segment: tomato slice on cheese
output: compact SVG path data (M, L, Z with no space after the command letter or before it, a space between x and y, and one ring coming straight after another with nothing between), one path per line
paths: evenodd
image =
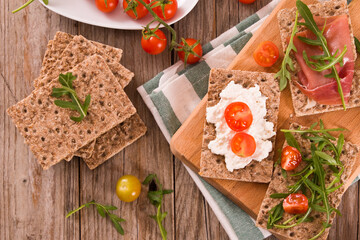
M237 156L242 157L248 157L253 155L256 149L256 144L255 140L252 136L248 134L243 132L240 132L236 134L231 141L231 148L234 154L235 153Z
M229 104L225 110L224 116L228 126L234 131L239 132L248 129L251 125L253 120L253 116L250 109L247 104L246 104L242 102L234 102L230 104Z

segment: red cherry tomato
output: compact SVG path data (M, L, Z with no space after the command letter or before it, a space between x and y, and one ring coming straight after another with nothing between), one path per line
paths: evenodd
M137 4L136 8L137 18L134 12L135 11L131 9L126 12L126 14L130 16L131 18L136 19L140 19L144 17L148 14L148 10L145 8L146 7L137 1L139 0L136 0ZM123 0L123 5L124 11L127 8L130 1L131 0ZM151 1L147 0L145 0L143 1L147 4Z
M176 14L178 7L178 5L177 0L164 0L164 11L162 10L162 6L158 6L151 9L163 20L168 20L172 18ZM161 1L152 0L152 5L154 5L158 3L161 3Z
M105 3L105 0L95 0L95 3L98 9L103 12L107 13L111 12L117 7L119 0L107 0L107 3Z
M236 134L231 141L231 148L233 152L234 153L238 156L243 157L248 157L254 154L254 153L256 149L256 144L255 140L252 136L248 134L243 132L240 132Z
M193 54L189 54L187 60L186 59L186 64L192 64L196 63L201 59L203 52L201 45L199 43L192 49L196 54L200 56L200 58ZM185 62L185 52L187 47L183 47L184 51L178 51L178 55L180 59L184 62ZM190 38L186 39L185 40L188 46L192 47L195 43L196 45L197 40ZM184 46L184 43L182 42L181 41L180 45Z
M275 64L279 57L279 52L278 48L275 44L270 41L265 41L260 44L255 51L254 50L253 56L257 64L264 67L270 67Z
M302 157L299 151L295 148L290 146L286 146L282 151L281 158L281 166L284 170L289 171L296 169L298 167L302 160Z
M152 36L148 39L146 40L143 35L141 41L141 43L143 50L152 55L156 55L159 54L165 50L167 43L167 39L164 33L160 30L157 30L153 33L156 34L159 38Z
M294 194L290 194L283 202L283 207L284 211L290 214L301 214L306 213L306 212L308 209L308 201L307 197L303 194L297 193L292 193Z
M238 132L248 129L252 123L253 119L253 117L250 109L247 104L246 104L242 102L236 102L229 104L225 110L224 116L227 123L230 128L235 131Z
M239 2L246 4L250 4L256 1L254 0L239 0Z

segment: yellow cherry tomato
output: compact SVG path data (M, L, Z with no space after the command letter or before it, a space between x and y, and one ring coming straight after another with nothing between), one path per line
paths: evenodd
M141 184L137 177L136 177L132 175L125 175L120 178L119 179L116 186L116 193L120 200L126 202L131 202L135 200L139 197L141 190Z

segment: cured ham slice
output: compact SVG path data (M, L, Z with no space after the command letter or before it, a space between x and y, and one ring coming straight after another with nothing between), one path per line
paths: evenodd
M337 105L341 104L341 98L338 91L338 87L336 79L324 77L331 72L329 71L317 72L311 69L306 63L303 57L303 51L305 50L309 58L315 55L323 55L323 50L318 46L313 46L306 44L297 37L301 36L312 39L316 38L314 34L311 31L307 30L297 34L294 40L294 44L297 49L297 53L295 53L296 60L300 66L301 70L298 74L298 82L295 82L303 93L320 104L331 105ZM335 65L339 75L346 104L348 102L354 73L355 61L355 57L352 48L353 45L349 27L348 17L345 15L341 15L325 19L318 17L315 20L321 30L326 22L324 36L327 41L329 50L334 55L338 49L339 54L343 51L345 44L348 48L343 60L344 65L341 68L340 64Z

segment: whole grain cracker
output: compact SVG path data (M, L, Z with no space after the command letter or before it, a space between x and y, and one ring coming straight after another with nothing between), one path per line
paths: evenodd
M138 114L135 114L126 120L96 139L96 143L94 146L95 148L92 154L89 158L83 158L84 161L90 169L94 169L119 152L134 142L138 139L145 134L147 129L145 125Z
M79 123L72 121L69 117L77 114L74 111L58 107L54 103L55 98L51 97L52 88L61 86L57 78L53 79L50 83L39 89L34 90L29 96L7 110L25 140L43 168L46 169L72 154L73 154L79 149L122 122L134 114L136 110L122 88L117 82L103 58L97 55L88 58L73 69L71 73L78 78L72 82L80 100L84 101L85 97L89 94L91 95L91 101L87 116Z
M50 60L44 59L45 67L42 68L42 74L34 82L35 88L39 88L43 86L53 78L59 75L59 73L67 71L78 64L83 61L88 57L97 54L101 56L105 59L108 66L115 76L118 82L124 87L132 80L134 74L127 69L119 63L115 61L109 56L105 52L104 50L97 47L88 40L82 36L75 36L65 48L60 55L57 54L61 51L56 46L54 42L50 43L49 49L53 49L56 48L56 50L51 50L45 55L48 56L53 52L57 59L56 63L52 57ZM63 40L59 46L64 46L66 40Z
M296 171L288 172L286 180L282 175L280 165L276 165L273 176L260 209L257 219L257 225L266 229L269 212L272 208L281 202L281 199L275 199L270 197L271 194L278 193L284 193L288 192L287 186L293 185L297 182L298 178L291 176ZM281 229L275 228L270 231L279 235L283 236L288 239L309 239L318 234L322 227L322 221L326 221L326 215L327 214L313 211L310 216L315 220L311 222L302 223L292 228L286 229ZM356 156L359 152L359 147L346 141L344 145L343 153L340 159L344 166L344 172L341 177L341 182L338 184L346 183L350 176L352 171L353 165L356 159ZM341 198L346 189L343 185L341 188L329 194L329 200L331 207L337 208L341 202ZM309 141L301 137L300 134L293 134L301 147L301 152L306 156L311 154ZM328 227L319 239L326 239L330 230ZM303 169L307 164L303 161L296 170L297 172ZM284 221L294 216L285 212L283 216ZM334 179L327 173L327 183L330 183ZM294 129L300 126L297 124L293 124L289 129ZM332 213L330 223L333 222L335 216L335 212ZM283 147L287 146L286 142Z
M316 114L333 111L343 110L342 105L325 105L316 103L314 100L310 100L299 88L295 83L299 80L296 73L300 71L300 67L297 63L294 56L292 54L293 63L294 61L295 70L291 77L290 87L293 105L296 116L303 116ZM309 5L310 10L315 16L326 17L342 15L347 15L349 20L349 26L352 40L354 38L348 9L347 0L334 0L332 1L324 1L320 3ZM287 39L290 38L295 21L296 12L296 8L291 9L284 9L278 12L278 19L283 49L285 52L288 45ZM349 101L346 108L360 107L360 71L355 71ZM355 60L357 55L354 41L350 49L354 52Z
M276 131L278 112L279 112L280 94L278 84L274 79L274 74L266 73L219 69L212 69L210 73L207 108L215 105L221 100L219 95L224 88L232 81L246 88L254 87L255 83L259 85L261 93L268 98L266 102L267 113L266 117L267 121L274 123L274 131ZM273 168L273 160L275 141L275 135L270 139L273 145L273 149L267 158L260 162L256 161L253 161L243 169L234 170L233 172L229 172L226 167L224 156L213 154L208 147L209 142L215 139L216 133L214 124L205 121L200 166L200 175L204 177L253 182L270 182Z

